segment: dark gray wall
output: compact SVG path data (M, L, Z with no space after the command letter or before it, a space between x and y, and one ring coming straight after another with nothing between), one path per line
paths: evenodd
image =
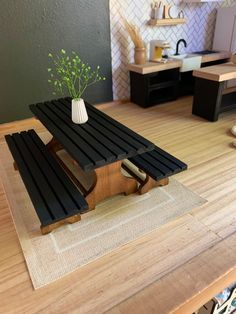
M112 100L111 62L110 43L109 16L109 0L1 0L0 21L0 69L1 79L0 90L0 123L17 120L31 116L28 106L29 104L39 102L53 98L51 89L47 82L48 77L47 68L49 64L48 53L59 51L62 47L69 52L73 50L79 53L83 61L86 61L93 66L100 65L103 74L108 79L89 88L84 98L93 103L97 103Z

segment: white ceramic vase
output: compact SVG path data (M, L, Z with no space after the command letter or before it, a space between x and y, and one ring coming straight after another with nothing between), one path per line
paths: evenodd
M81 99L72 99L72 121L77 124L82 124L87 122L88 120L88 116L84 101L84 100L80 98Z

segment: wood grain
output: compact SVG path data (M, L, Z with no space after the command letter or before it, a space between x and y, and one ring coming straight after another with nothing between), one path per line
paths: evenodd
M11 217L3 187L0 182L0 313L102 313L106 311L113 313L158 313L183 313L190 314L215 294L230 283L236 280L236 213L236 173L235 150L231 143L235 138L229 131L236 121L236 111L223 113L220 120L213 124L191 115L192 97L187 97L171 103L145 109L130 103L120 105L116 104L104 106L103 110L107 113L188 164L189 170L177 175L176 179L209 201L206 205L194 210L191 215L186 215L151 233L93 262L53 284L47 286L36 291L33 290ZM4 134L34 127L38 131L45 131L38 121L34 119L0 126L0 142Z
M194 70L193 72L193 76L209 80L214 81L221 82L229 80L234 79L236 78L236 65L233 63L230 62L228 63L212 66L206 67L198 70Z
M127 70L135 72L141 74L146 74L153 73L165 70L176 68L180 68L182 64L182 60L174 60L170 59L164 64L162 63L148 62L143 65L129 64L127 66ZM207 55L203 55L202 58L202 63L210 62L220 60L228 59L231 57L231 53L223 51L221 52Z
M148 25L153 26L168 26L175 25L184 24L186 23L186 19L182 18L170 18L168 13L170 6L166 5L165 11L165 15L167 14L164 19L151 19L148 21Z

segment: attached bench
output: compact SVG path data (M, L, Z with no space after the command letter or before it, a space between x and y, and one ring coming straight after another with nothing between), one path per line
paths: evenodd
M42 234L46 234L64 223L73 223L81 219L80 215L87 210L88 205L83 196L68 177L53 156L49 152L47 148L35 132L34 130L30 130L5 136L8 145L24 183L33 204L36 212L41 223L41 228Z
M138 191L141 195L147 192L152 188L156 186L163 186L169 184L169 177L182 171L187 169L187 165L173 156L156 146L154 150L128 159L128 161L123 162L123 168L131 175L140 183ZM140 170L145 173L144 175L137 171L134 166L136 166Z

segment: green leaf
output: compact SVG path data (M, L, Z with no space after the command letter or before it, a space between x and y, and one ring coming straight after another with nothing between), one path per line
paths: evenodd
M66 54L66 51L63 49L61 49L61 53L64 54Z

